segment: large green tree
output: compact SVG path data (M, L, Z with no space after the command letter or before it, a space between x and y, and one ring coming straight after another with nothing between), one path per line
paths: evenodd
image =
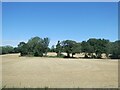
M80 53L81 51L81 43L76 43L78 42L74 43L73 47L72 48L72 58L73 56L74 55L77 53Z
M83 51L81 52L87 53L85 56L88 54L92 56L91 57L97 58L101 58L102 53L105 53L108 57L109 48L108 50L109 44L109 40L102 39L98 39L92 38L88 40L86 41L88 42L84 41L82 42L81 46L82 46L81 50ZM93 53L97 54L94 56Z
M92 45L89 44L91 43L84 41L82 41L81 46L81 51L85 53L93 53L94 51L94 49Z
M20 42L18 45L18 51L20 52L21 56L24 56L28 54L28 45L24 42Z
M98 39L92 38L94 39L90 39L87 41L92 48L93 48L92 53L93 51L96 55L96 58L101 58L101 54L104 53L108 54L107 53L108 51L107 47L108 49L107 45L108 47L109 40L102 39Z
M67 57L70 57L70 54L72 54L72 56L77 52L75 51L74 51L76 43L76 41L70 40L64 40L66 41L62 41L62 44L61 42L63 49L63 51L67 53Z
M110 52L109 53L111 54L110 57L116 59L120 59L120 40L118 40L116 41L111 43Z
M29 39L27 43L21 42L20 43L18 46L20 52L22 56L26 55L35 56L43 56L44 52L46 56L46 54L47 54L49 42L50 42L49 38L45 38L43 39L39 37L34 37L30 39Z

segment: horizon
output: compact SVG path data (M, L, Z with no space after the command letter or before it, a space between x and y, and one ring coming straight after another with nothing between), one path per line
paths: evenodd
M80 3L72 2L37 2L39 3L31 2L19 2L13 3L3 2L2 7L2 14L3 26L2 24L3 30L2 35L3 37L2 42L2 46L10 45L11 46L16 46L22 41L26 42L29 39L35 36L39 36L40 38L49 37L50 39L50 43L49 47L56 44L58 40L67 40L67 39L71 40L80 41L79 42L88 40L90 38L95 38L100 39L98 38L104 39L102 38L107 39L111 41L115 41L118 40L118 3L116 2L78 2Z
M8 45L0 45L0 47L5 46L19 47L18 46L18 44L21 42L25 42L26 44L29 40L29 39L34 38L34 37L32 37L27 40L28 41L20 41L16 46ZM58 41L62 42L60 41L71 40L73 39L67 39L63 40L59 40L55 42L56 44L52 44L50 47L50 45L47 47L52 48L52 46L53 46L57 47L56 46ZM111 42L114 42L119 40L111 41L109 40L109 39L101 38L90 38L86 40L82 40L85 41L86 41L90 39L101 39L102 40L103 39L108 40ZM81 43L83 41L76 41L77 43ZM39 37L40 36L35 36L35 37ZM75 41L74 39L73 41ZM45 38L46 38L46 37L45 36ZM48 36L48 38L49 38L49 37ZM42 39L43 39L44 38L42 38ZM51 42L51 41L50 40L50 42ZM41 37L40 37L40 38L41 38Z

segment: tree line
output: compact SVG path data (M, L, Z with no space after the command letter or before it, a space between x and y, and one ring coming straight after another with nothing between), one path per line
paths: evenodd
M57 45L54 45L50 48L48 47L50 42L50 39L48 37L44 38L36 37L32 37L34 38L29 39L27 43L23 42L20 42L17 47L13 48L15 47L9 46L4 46L0 47L0 52L1 50L0 54L16 53L20 53L21 56L38 56L42 57L43 56L47 56L47 52L55 52L57 53L57 57L60 57L64 55L62 54L63 52L67 53L67 56L63 56L66 57L66 58L75 57L73 56L77 53L83 53L85 54L85 58L101 58L103 53L105 54L107 58L111 58L120 59L120 40L118 40L114 42L110 42L109 40L103 39L90 38L89 40L80 42L77 42L73 40L67 40L59 41L58 40ZM72 56L69 55L71 54Z

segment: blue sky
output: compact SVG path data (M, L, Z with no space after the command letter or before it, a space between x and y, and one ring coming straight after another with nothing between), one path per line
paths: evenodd
M4 1L2 8L2 21L3 19L2 25L2 29L3 45L8 45L17 46L20 41L25 41L25 42L32 37L37 36L42 37L40 38L49 37L51 41L50 46L54 44L59 40L65 40L67 39L79 41L87 40L90 38L103 38L111 40L109 41L114 41L118 39L118 3L116 2L81 2L77 3L69 2L58 2L56 3L52 2L42 3L44 2L34 3L27 2L5 3Z

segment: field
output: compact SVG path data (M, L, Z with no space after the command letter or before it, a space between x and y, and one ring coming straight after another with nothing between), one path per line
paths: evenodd
M9 55L4 55L0 56L1 58L2 56L2 76L3 74L2 81L2 86L5 87L11 87L9 88L15 87L19 88L24 87L40 88L44 87L55 88L79 88L77 87L82 88L106 88L110 87L113 88L118 87L118 60L100 59L102 60L92 59L72 59L56 58L38 57L19 57L19 54L7 54Z

